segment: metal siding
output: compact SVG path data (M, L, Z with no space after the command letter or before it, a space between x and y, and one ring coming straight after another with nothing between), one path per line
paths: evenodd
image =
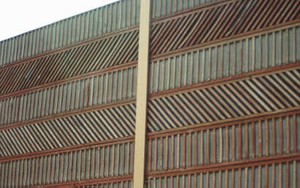
M54 115L88 108L101 105L105 105L110 103L114 103L118 101L135 99L136 93L136 87L134 87L136 82L136 66L132 66L124 69L119 69L90 76L83 78L78 78L81 80L75 81L64 82L61 84L56 84L52 87L48 88L49 87L21 95L14 96L11 98L5 98L0 101L0 107L3 111L3 116L6 117L5 122L0 122L0 125L12 124ZM53 100L40 100L43 94L45 95L49 95L53 94L54 96L54 108L47 111L47 115L40 115L45 113L46 108L40 109L40 105L49 106L53 101ZM79 94L77 100L69 101L69 96L71 92L65 89L75 87ZM27 109L24 113L23 118L19 119L14 113L18 114L21 113L22 109L17 107L17 103ZM98 88L101 88L100 93L104 91L109 94L99 98L99 94L94 92L94 87L98 93ZM122 91L119 91L117 97L117 88L125 88L126 92L123 97ZM107 82L99 82L99 80L110 80ZM20 101L21 97L25 101ZM129 73L125 75L125 71ZM118 76L122 76L119 80ZM24 102L28 100L28 104ZM94 103L90 102L94 100ZM31 108L33 106L36 108Z
M258 114L274 112L280 110L299 107L299 84L298 86L299 80L294 76L299 74L297 67L292 70L258 76L251 78L244 78L240 80L232 80L231 82L214 84L196 88L195 90L175 93L170 90L169 95L159 94L149 99L148 106L148 127L150 132L154 132L204 123L220 121L227 119L242 117Z
M73 77L79 76L83 74L87 74L91 72L107 69L111 67L135 61L137 60L137 54L132 52L137 51L138 31L134 29L133 31L127 32L103 39L74 48L69 49L56 53L45 56L13 66L0 69L0 73L9 79L1 79L0 83L1 89L0 91L2 95L24 90L31 88L31 89L40 85L44 85Z
M299 161L288 161L286 162L274 163L263 165L253 165L253 166L222 170L221 171L217 170L196 172L192 172L186 175L182 175L184 174L170 176L168 175L164 175L160 177L151 177L148 179L148 183L146 187L160 187L164 188L169 187L176 187L181 188L188 187L192 188L201 187L260 187L297 187L298 185L294 178L299 176L297 168L299 165ZM267 173L269 175L266 177Z
M101 110L94 111L61 117L53 119L40 121L7 129L1 130L0 135L2 157L6 157L56 149L91 143L95 143L108 140L123 138L134 135L135 119L134 120L135 110L135 104L131 102L129 104L111 107ZM21 135L27 135L26 137Z
M300 52L299 2L295 0L279 1L172 0L153 0L150 44L149 87L147 112L146 157L145 187L263 187L299 187L300 117L299 112L300 72L299 68ZM1 42L0 44L0 187L74 187L133 188L133 171L136 104L138 46L139 0L124 0L63 20Z
M1 176L7 178L2 181L2 187L25 187L29 186L53 184L62 183L67 181L69 182L84 181L92 179L96 179L115 177L121 178L124 176L132 175L132 157L131 153L133 152L133 142L126 142L118 144L96 147L75 151L33 158L28 158L1 163L1 167L2 171ZM116 165L114 158L118 158L119 161L123 161L122 165L115 166ZM98 160L103 160L106 162L101 164L94 162ZM42 176L38 174L39 170L44 178L37 178ZM121 154L121 150L128 154L128 155ZM124 183L131 185L131 181ZM23 164L25 164L23 168L19 166ZM18 171L18 179L15 178ZM70 176L71 173L76 176Z
M295 120L300 118L299 114L293 113L288 115L282 114L267 118L261 118L258 120L250 120L244 123L243 121L232 124L225 123L218 125L207 126L202 128L188 129L181 131L167 133L158 135L152 134L148 139L148 149L147 172L165 171L169 170L190 168L216 164L250 160L265 157L271 157L280 155L297 154L299 150L289 143L296 143L296 138L290 134L299 130L298 125Z
M155 60L150 63L150 80L149 91L152 93L160 92L166 90L182 87L212 80L224 78L269 68L290 63L294 63L299 60L294 58L295 53L298 56L299 51L296 50L294 44L287 41L296 41L297 35L289 35L289 38L287 39L286 33L298 29L300 26L296 26L265 33L261 33L260 35L250 36L236 40L228 41L189 51L170 56L165 57ZM281 43L277 44L270 43L267 46L266 37L279 39L280 36L282 39ZM290 56L285 53L278 54L279 49L283 49L284 48L289 49ZM271 62L278 62L275 64L267 62L267 56L274 57L274 54L277 54L275 59L271 59ZM257 46L255 54L249 46ZM173 80L171 75L178 75L177 79ZM176 63L178 68L172 68ZM281 36L276 35L276 33L281 33ZM251 58L255 55L255 59ZM177 60L173 63L171 62Z

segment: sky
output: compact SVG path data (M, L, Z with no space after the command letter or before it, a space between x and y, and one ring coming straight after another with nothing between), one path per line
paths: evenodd
M52 23L92 9L111 3L119 0L0 0L0 41L4 40L37 28L47 25Z

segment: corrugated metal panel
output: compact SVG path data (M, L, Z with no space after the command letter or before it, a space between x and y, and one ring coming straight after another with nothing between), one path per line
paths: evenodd
M230 187L234 188L243 187L258 187L281 188L279 187L294 188L299 187L300 183L299 179L299 175L300 161L283 161L285 162L263 164L237 168L229 168L224 170L204 171L191 173L186 175L182 175L164 176L157 178L149 178L148 181L147 187L150 188L158 187L163 188L173 187L182 188L200 188L205 187L216 188L225 188Z
M62 84L57 84L52 87L39 90L10 98L2 99L0 102L0 125L11 124L22 121L22 122L30 120L62 113L80 110L95 106L104 105L118 101L132 99L136 97L136 66L127 68L105 72L97 76L91 76L82 79L69 82L65 82Z
M138 33L137 29L132 31L126 32L109 37L100 39L100 40L82 45L77 47L68 49L60 52L41 57L36 59L2 69L0 69L1 78L0 79L0 91L1 95L10 93L45 84L95 71L137 60L138 46Z
M202 88L187 92L182 92L163 97L159 96L156 98L150 99L148 105L148 125L149 131L158 131L203 123L221 121L221 120L248 116L252 115L277 111L283 109L291 108L300 106L300 92L299 88L300 78L300 68L296 68L293 70L286 71L248 78L244 78L240 80L228 82Z
M151 35L151 57L169 53L173 53L177 51L181 51L187 48L235 36L236 35L240 35L259 30L264 30L271 27L288 23L299 20L300 12L300 2L296 0L284 1L276 1L276 4L272 1L262 1L251 0L247 1L229 1L229 2L206 8L168 19L162 20L159 22L153 24Z
M216 79L220 79L249 72L260 70L289 63L300 62L300 33L300 26L294 26L292 27L286 28L266 33L244 37L240 39L228 41L213 45L178 54L152 61L149 68L150 70L149 91L153 93L199 83Z
M89 112L43 121L32 123L28 125L22 124L15 128L1 130L0 135L0 144L1 152L0 150L1 157L5 157L30 153L55 149L85 144L107 140L122 138L134 135L135 127L135 103L130 103L130 104L108 108L100 110Z
M86 40L101 36L118 30L136 26L139 22L139 0L122 0L108 5L107 5L63 20L29 32L7 40L0 42L0 67L9 63L20 60L55 49L64 47Z
M151 5L152 13L151 11L152 17L152 19L160 18L166 16L168 16L172 14L180 12L197 7L205 5L209 5L213 3L225 1L227 0L153 0Z
M125 143L111 145L101 146L93 148L51 155L44 156L36 158L29 158L1 163L0 170L1 175L0 178L0 187L24 187L38 185L43 185L67 182L72 182L83 181L93 179L97 179L113 177L120 177L133 174L133 143L129 142Z
M238 121L233 124L227 123L223 123L219 125L213 125L202 127L198 127L193 130L189 129L180 131L176 131L158 135L153 133L148 139L147 144L148 151L147 168L148 172L164 171L177 169L194 168L194 167L239 161L243 161L257 159L264 157L271 157L283 155L295 154L300 151L300 145L297 140L297 136L300 132L300 114L299 113L282 114L271 117L259 118L258 120Z

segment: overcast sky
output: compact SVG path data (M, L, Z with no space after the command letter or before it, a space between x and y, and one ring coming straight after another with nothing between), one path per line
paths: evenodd
M0 0L0 41L23 33L60 20L95 8L117 1L118 0Z

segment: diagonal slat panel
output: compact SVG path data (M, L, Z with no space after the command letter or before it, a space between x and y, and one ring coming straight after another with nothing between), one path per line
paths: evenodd
M108 140L122 138L134 135L135 125L135 103L131 103L126 105L113 107L101 110L84 113L58 118L10 129L2 130L0 133L0 139L1 157L4 157L36 152L73 146L90 143Z
M30 61L5 68L0 70L0 81L0 93L1 95L10 93L45 84L64 79L76 76L90 72L138 60L137 59L138 37L138 30L134 30L126 32L117 35L97 40L97 41L81 45L81 46L69 49Z
M154 23L151 39L151 56L156 56L194 46L206 43L228 37L258 30L260 30L298 20L300 13L300 4L298 0L284 1L261 1L252 0L248 1L231 1L214 6L198 10L184 15ZM287 10L293 10L293 13Z
M148 129L151 131L158 131L185 126L211 122L216 122L222 120L241 117L270 112L274 112L283 109L300 106L300 77L296 76L300 74L300 69L296 68L296 69L276 73L272 73L268 75L258 76L254 78L245 78L241 80L198 89L193 91L178 93L180 94L174 94L164 97L156 97L149 100L148 116Z
M40 28L28 32L20 35L0 42L0 67L12 63L33 57L41 54L50 52L54 50L65 48L71 45L76 45L81 42L94 39L101 36L106 35L136 26L139 22L139 0L121 0L96 9L85 12Z

